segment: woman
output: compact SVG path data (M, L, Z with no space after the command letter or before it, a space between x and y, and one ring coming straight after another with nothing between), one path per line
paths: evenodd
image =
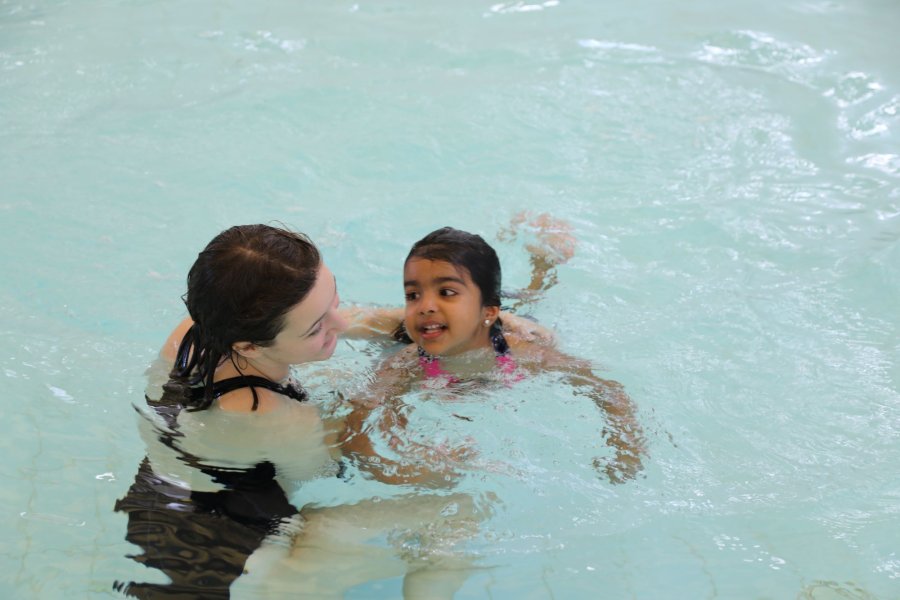
M338 335L349 326L340 312L336 280L309 239L298 233L264 225L235 226L217 235L199 255L189 273L185 302L191 316L172 333L161 354L163 365L174 365L161 391L148 392L146 418L140 423L149 450L132 487L115 508L129 515L127 539L144 549L144 554L131 557L147 566L161 569L172 581L168 584L132 583L115 586L133 597L154 597L179 594L228 597L230 584L244 572L246 560L269 535L289 535L296 528L298 511L287 499L297 483L337 469L323 422L299 385L290 379L290 365L328 359L334 351Z

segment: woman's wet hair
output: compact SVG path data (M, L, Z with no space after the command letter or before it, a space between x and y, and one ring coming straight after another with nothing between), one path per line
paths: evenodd
M280 228L260 224L236 226L219 233L197 257L187 276L187 292L183 298L194 324L182 342L172 375L190 386L204 385L205 393L202 400L190 409L204 409L212 404L214 371L224 359L232 359L232 345L238 342L249 342L262 347L270 346L285 324L286 314L306 297L314 285L321 265L321 257L315 246L305 235Z

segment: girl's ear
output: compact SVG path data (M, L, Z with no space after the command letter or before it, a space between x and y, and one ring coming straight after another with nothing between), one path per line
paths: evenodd
M499 315L500 311L500 306L487 306L482 308L483 314L483 320L486 321L486 326L490 327L495 322Z
M242 357L252 359L257 357L260 351L259 347L251 342L237 342L232 345L233 352Z

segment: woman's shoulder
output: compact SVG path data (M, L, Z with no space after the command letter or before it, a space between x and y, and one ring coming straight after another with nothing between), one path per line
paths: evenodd
M180 322L169 336L160 351L160 357L171 364L175 362L177 353L180 345L186 333L193 325L193 321L189 316Z
M228 413L251 413L264 414L273 412L281 408L286 398L278 393L264 388L254 387L243 387L223 394L216 400L216 404L219 409ZM255 400L257 405L254 410ZM254 391L257 397L254 398Z
M239 376L226 380L219 380L214 385L218 386L225 383L225 389L216 390L222 392L215 402L215 406L222 411L228 413L243 413L266 414L289 408L302 407L308 407L307 412L316 412L309 402L304 402L307 396L301 388L288 385L286 389L254 377L246 378ZM238 385L226 385L234 382Z

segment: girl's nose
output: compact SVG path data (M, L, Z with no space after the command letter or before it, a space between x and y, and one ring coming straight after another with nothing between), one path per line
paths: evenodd
M421 300L419 304L419 310L420 314L432 313L435 312L435 306L434 297L431 293L427 293L422 295Z

